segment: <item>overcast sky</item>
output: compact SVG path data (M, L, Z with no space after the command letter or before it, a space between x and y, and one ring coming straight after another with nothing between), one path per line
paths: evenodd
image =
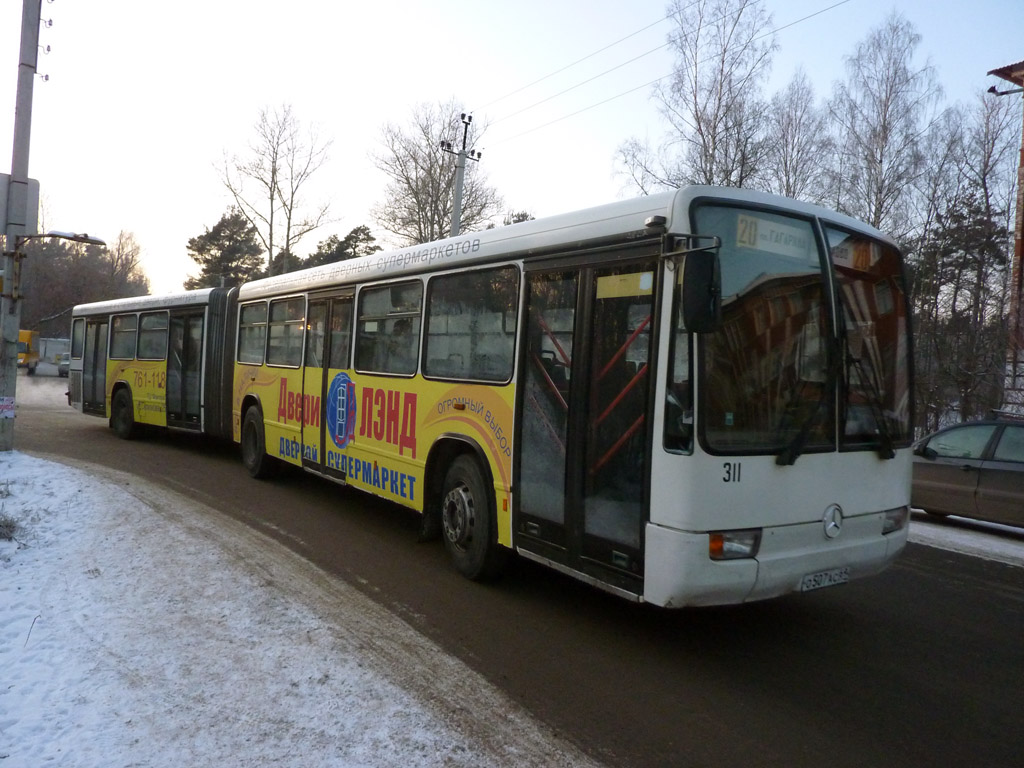
M46 228L88 232L112 241L121 230L136 234L154 293L176 291L194 264L185 253L187 240L215 224L231 203L215 172L224 154L244 153L261 108L291 104L294 114L333 141L329 161L307 190L311 201L330 200L334 221L299 244L305 254L321 240L363 224L374 227L368 210L381 198L385 180L370 162L384 123L406 123L415 104L458 100L490 129L478 140L483 170L511 208L543 216L596 205L633 194L613 172L616 147L632 136L659 139L665 128L650 97L652 82L670 73L673 59L664 46L670 29L664 0L521 0L517 3L399 0L379 4L306 0L178 0L172 4L125 0L43 0L41 46L50 50L40 54L34 92L30 176L40 181ZM920 60L930 56L949 101L967 101L999 80L985 75L989 70L1024 59L1024 3L1019 0L763 0L780 32L770 89L784 87L798 66L804 66L822 97L843 74L843 57L894 9L903 13L921 33ZM22 1L0 1L0 105L0 154L11 150Z

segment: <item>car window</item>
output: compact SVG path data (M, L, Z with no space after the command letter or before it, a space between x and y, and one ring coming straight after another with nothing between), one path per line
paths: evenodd
M938 457L980 459L997 425L973 425L953 429L935 436L929 442L927 447L935 451Z
M1006 426L994 453L994 459L1001 461L1024 462L1024 426Z

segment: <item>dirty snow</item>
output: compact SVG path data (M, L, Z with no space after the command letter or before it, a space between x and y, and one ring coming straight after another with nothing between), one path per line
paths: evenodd
M14 541L0 540L0 764L1 768L144 766L148 768L222 766L572 766L593 764L581 753L554 735L477 675L357 591L319 571L283 547L236 522L170 492L113 471L76 468L15 452L0 454L0 521L17 521Z

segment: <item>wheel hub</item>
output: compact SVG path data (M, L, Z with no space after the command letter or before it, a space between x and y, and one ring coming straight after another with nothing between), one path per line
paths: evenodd
M465 547L472 537L472 532L474 525L475 510L473 500L466 487L458 486L450 491L444 500L442 516L442 523L446 537L453 544L460 547Z

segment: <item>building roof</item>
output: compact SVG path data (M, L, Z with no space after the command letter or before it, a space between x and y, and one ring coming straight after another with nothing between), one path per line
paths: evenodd
M987 74L996 76L1011 82L1019 86L1024 86L1024 60L1016 63L1011 64L989 71Z

